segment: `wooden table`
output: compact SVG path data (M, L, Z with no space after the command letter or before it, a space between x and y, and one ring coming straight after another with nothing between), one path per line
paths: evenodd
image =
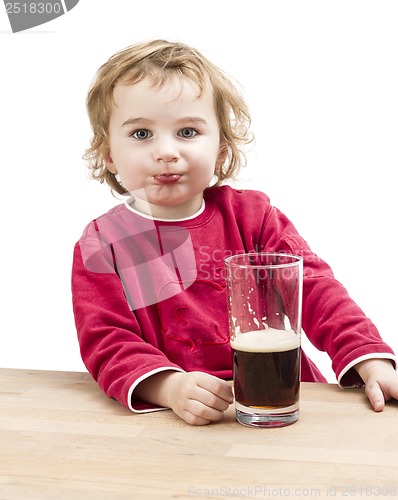
M301 389L301 409L299 421L291 426L277 429L261 429L244 427L235 421L233 405L229 409L221 422L202 427L187 425L170 410L144 414L133 414L116 402L107 398L86 373L78 373L0 369L0 499L78 499L223 498L279 498L283 497L330 498L335 497L368 498L373 497L398 498L398 402L390 402L382 413L377 414L371 410L362 390L341 390L335 385L303 383Z

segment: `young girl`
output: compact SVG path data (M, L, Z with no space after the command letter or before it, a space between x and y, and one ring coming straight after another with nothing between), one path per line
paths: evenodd
M188 423L200 425L219 420L234 398L228 379L232 379L232 358L229 340L225 283L223 272L224 259L230 255L255 251L277 251L301 255L304 261L303 329L313 345L329 354L339 384L343 387L366 386L366 392L374 411L383 410L385 400L398 396L398 378L393 350L382 341L376 328L335 279L329 266L313 253L286 216L273 206L265 194L252 190L236 190L221 183L236 176L244 159L240 148L250 141L250 116L245 102L226 75L197 51L183 44L156 40L128 47L110 58L100 69L88 94L87 105L93 132L91 147L86 153L94 177L126 197L126 201L90 223L75 248L72 281L73 305L82 358L88 370L104 392L136 413L170 408ZM324 377L307 356L302 353L301 381L325 382Z

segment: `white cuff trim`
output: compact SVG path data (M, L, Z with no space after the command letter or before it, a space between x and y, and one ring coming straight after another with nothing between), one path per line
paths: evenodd
M157 373L170 370L173 371L181 372L185 373L185 371L181 369L178 369L174 367L161 367L146 373L140 377L133 383L129 389L128 394L128 401L129 409L135 413L146 413L155 411L159 411L169 409L162 407L156 407L142 410L138 410L133 407L131 402L132 400L132 395L134 390L138 385L141 382L147 378Z
M358 358L357 358L348 364L341 372L338 378L338 384L340 388L349 388L349 386L345 386L341 384L341 381L345 374L358 363L369 359L389 359L395 362L396 364L396 360L395 356L390 353L369 353L371 354L364 355Z

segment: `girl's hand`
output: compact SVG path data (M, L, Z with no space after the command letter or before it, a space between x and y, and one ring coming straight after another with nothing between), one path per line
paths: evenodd
M365 383L365 392L374 410L378 412L384 410L385 402L392 398L398 399L398 374L395 370L390 360L386 359L369 359L359 363L354 367Z
M140 383L136 389L137 396L148 402L171 408L175 413L189 424L198 425L205 425L221 419L225 411L233 401L233 394L231 384L226 381L203 372L188 372L166 371L154 375Z
M217 421L221 419L225 411L233 401L232 387L228 382L203 372L198 372L180 373L176 372L167 380L169 395L169 406L177 415L190 424L197 425L206 425L213 421Z

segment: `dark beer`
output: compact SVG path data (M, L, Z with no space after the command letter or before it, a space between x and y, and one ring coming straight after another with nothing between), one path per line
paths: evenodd
M298 403L299 397L299 377L300 361L299 338L293 331L281 331L270 328L266 330L238 334L230 343L234 351L234 389L236 402L245 407L261 409L288 408Z

